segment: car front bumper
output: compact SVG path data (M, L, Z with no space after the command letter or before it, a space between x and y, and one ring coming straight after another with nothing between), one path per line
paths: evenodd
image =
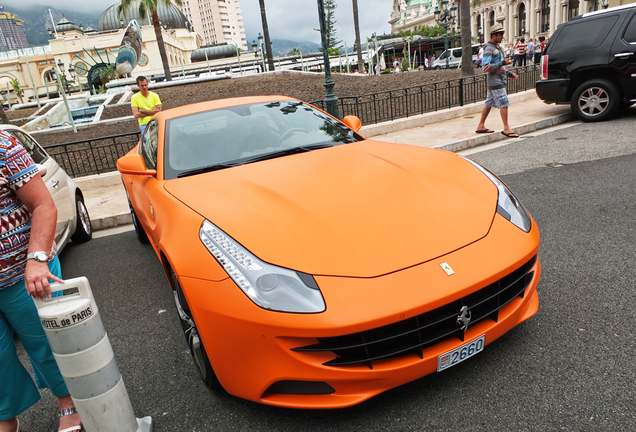
M569 79L550 79L546 80L541 80L536 83L536 91L538 97L548 104L565 104L570 102L568 95Z
M339 366L324 365L337 356L330 352L300 352L292 349L318 343L316 338L331 338L376 329L409 319L457 301L485 287L496 283L537 255L540 235L535 224L527 235L498 215L487 237L455 252L412 268L375 278L351 278L315 276L327 304L327 311L317 314L292 314L263 310L252 303L230 279L215 282L186 277L179 278L210 360L220 382L230 394L261 403L292 408L339 408L357 404L377 394L435 372L439 356L483 335L487 345L520 323L534 315L538 309L537 284L542 270L538 260L534 261L523 295L516 297L502 307L495 319L483 319L466 330L462 339L452 336L424 348L419 354L411 352L371 362ZM445 262L453 268L455 274L447 275L439 265Z

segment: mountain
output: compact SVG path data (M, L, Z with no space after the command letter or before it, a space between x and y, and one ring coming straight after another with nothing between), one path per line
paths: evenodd
M294 48L300 48L303 54L321 52L321 45L315 43L309 42L298 42L289 40L277 39L273 39L271 40L273 48L272 51L275 56L285 56ZM248 42L248 48L251 49L251 46Z
M13 5L9 7L5 7L5 11L10 12L23 20L29 46L37 46L48 45L49 36L46 28L52 28L51 19L49 13L49 7L42 5L29 6L22 9L18 6ZM89 25L96 29L98 24L101 13L89 13L75 12L71 10L60 11L50 7L53 18L56 23L64 16L77 25L82 24L86 27Z

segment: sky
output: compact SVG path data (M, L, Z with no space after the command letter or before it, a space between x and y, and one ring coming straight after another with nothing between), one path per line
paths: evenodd
M267 18L271 39L285 39L301 42L309 42L320 43L320 33L313 30L319 28L317 0L265 0ZM375 32L379 34L390 33L389 21L393 0L358 0L361 39L364 41ZM21 7L33 4L45 4L62 11L71 9L84 12L101 12L111 5L119 2L119 0L88 1L80 2L76 0L20 0ZM352 46L355 39L352 4L351 0L336 0L336 8L335 13L337 38L346 42L348 47ZM246 36L249 45L262 31L259 0L240 0ZM0 1L9 11L11 1Z

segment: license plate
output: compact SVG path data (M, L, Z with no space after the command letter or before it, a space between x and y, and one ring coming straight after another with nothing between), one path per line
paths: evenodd
M483 351L485 344L485 335L483 335L478 338L471 341L453 350L439 356L438 359L438 365L437 372L441 371L453 366L469 358L482 351Z

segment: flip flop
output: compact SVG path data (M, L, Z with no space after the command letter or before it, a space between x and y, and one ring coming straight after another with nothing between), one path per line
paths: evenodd
M73 426L68 428L66 428L58 432L79 432L84 431L83 425L80 422L80 425ZM61 410L59 416L60 418L64 416L70 415L77 414L77 411L75 407L72 407L67 409Z
M482 129L484 130L476 130L475 133L494 133L494 130L486 129Z
M502 134L510 138L519 138L520 136L514 132L510 133L507 133L502 131Z

